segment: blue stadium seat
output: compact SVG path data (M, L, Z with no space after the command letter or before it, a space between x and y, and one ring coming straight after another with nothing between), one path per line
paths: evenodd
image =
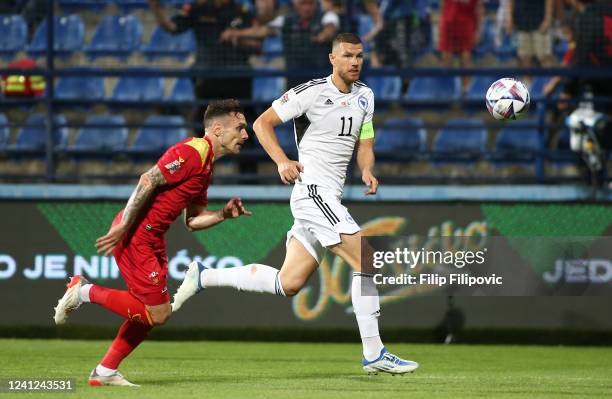
M142 52L149 61L160 57L172 57L179 60L183 60L187 56L195 51L195 41L192 30L189 30L179 35L173 35L167 32L160 27L157 27L154 31L149 42L142 47Z
M529 92L532 100L540 100L546 98L543 91L545 85L550 81L551 77L549 76L539 76L534 78L529 88Z
M461 81L459 77L416 77L411 82L408 90L404 98L408 100L430 101L434 102L439 101L449 101L459 99L461 91Z
M193 84L191 79L187 78L177 78L174 85L168 98L169 101L178 102L191 102L195 100Z
M72 10L87 9L93 11L99 11L105 8L109 2L106 0L59 0L59 3L62 8L66 10Z
M86 53L93 59L100 56L110 56L124 58L140 48L143 29L142 25L139 19L131 14L124 16L108 16L104 18L96 28L90 43L85 49Z
M28 32L27 25L23 17L19 15L0 15L0 57L6 60L13 59L17 52L24 50L26 46L28 37Z
M283 44L281 38L278 36L271 36L263 39L262 50L262 55L264 59L268 61L274 58L281 57L283 54Z
M55 94L56 98L64 100L102 100L104 97L104 78L100 77L66 77L58 80L58 82L55 88Z
M426 144L426 132L423 126L423 121L418 118L393 118L386 121L382 128L378 129L376 133L375 146L376 151L386 152L397 151L411 152L424 151Z
M148 77L144 78L134 77L124 77L119 79L113 91L111 98L112 100L123 101L158 101L163 100L164 94L164 84L162 78Z
M144 126L137 131L135 140L129 151L134 153L143 152L153 152L161 155L166 149L188 137L188 130L184 127L185 121L181 116L152 115L146 119ZM149 125L164 125L164 127L154 126Z
M373 76L366 79L366 83L372 90L376 100L381 100L390 101L399 100L401 97L402 81L399 76Z
M146 0L114 0L115 4L124 12L128 12L135 9L141 9L148 8L148 1Z
M17 135L16 142L10 149L17 151L40 151L45 149L47 142L47 132L45 124L47 116L43 114L36 114L29 117L26 123L33 126L26 126L20 129ZM55 149L65 149L67 145L69 132L66 126L66 118L60 114L56 114L53 118L55 124L60 125L54 129L54 138Z
M0 113L0 146L0 150L6 148L8 145L10 137L10 131L9 127L5 126L1 126L7 124L7 120L6 116L2 113Z
M255 77L252 82L252 98L254 101L271 102L277 99L283 94L285 85L285 79L281 77Z
M452 162L472 159L475 154L485 151L487 136L487 132L483 122L479 119L467 118L458 118L449 120L445 126L441 129L435 138L432 147L433 152L440 154L443 159L451 154Z
M83 22L78 15L68 15L54 18L54 50L58 56L67 56L77 51L81 51L83 47L85 31ZM28 49L28 53L32 56L36 57L45 55L47 46L47 20L45 19L39 26L35 33L31 44Z
M127 144L128 128L121 126L125 124L125 119L119 115L97 115L87 118L85 125L78 130L76 140L74 146L70 149L80 151L121 151L125 150ZM105 127L91 125L106 125ZM108 158L108 156L103 157Z
M495 150L501 153L502 158L505 151L506 158L510 158L511 163L518 164L533 163L534 157L533 153L542 150L543 146L537 126L537 120L522 120L520 121L514 121L506 126L498 133L495 144Z
M468 86L467 90L465 94L465 99L475 101L482 101L483 105L485 102L486 93L490 86L496 79L496 78L489 76L485 76L477 75L472 78Z
M292 154L297 154L297 148L295 140L295 136L293 122L287 122L276 127L275 130L276 135L281 146L287 153Z

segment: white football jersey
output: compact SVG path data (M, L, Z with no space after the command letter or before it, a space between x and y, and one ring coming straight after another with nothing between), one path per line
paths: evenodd
M302 182L295 182L301 185L315 185L330 190L339 197L342 195L348 165L352 157L356 143L360 136L362 126L372 121L374 109L374 96L372 90L360 81L354 82L350 93L343 93L331 82L331 75L326 78L312 80L291 89L272 103L272 107L283 122L293 119L296 142L299 154L299 161L305 168L301 176Z

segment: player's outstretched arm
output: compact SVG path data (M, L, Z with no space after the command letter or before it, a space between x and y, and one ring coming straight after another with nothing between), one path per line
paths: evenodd
M253 214L245 208L240 198L234 197L221 209L214 211L207 210L203 205L191 204L185 209L185 224L188 230L192 232L209 228L225 220L230 219L237 218L243 215L248 216Z
M103 253L105 256L110 254L116 246L123 238L146 205L158 186L166 185L166 180L156 164L148 171L141 175L139 182L130 197L125 208L120 222L112 227L107 234L97 239L95 245L99 253Z
M362 180L368 189L365 191L365 195L371 195L376 194L378 186L378 180L374 177L373 173L375 158L373 149L374 145L374 138L370 139L362 139L358 141L357 154L357 164L362 174Z
M253 128L259 141L266 152L277 165L280 177L284 184L288 184L293 183L297 180L301 181L300 174L303 170L303 165L298 162L289 159L281 147L274 131L274 127L278 125L282 122L274 109L271 107L257 118L253 125Z

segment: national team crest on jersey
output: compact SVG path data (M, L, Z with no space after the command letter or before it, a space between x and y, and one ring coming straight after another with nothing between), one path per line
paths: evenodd
M368 101L366 97L362 95L358 97L358 100L359 108L363 110L364 111L366 111L368 107Z
M166 164L165 167L170 173L170 174L174 174L176 171L180 169L181 165L185 162L183 158L179 155L178 159Z

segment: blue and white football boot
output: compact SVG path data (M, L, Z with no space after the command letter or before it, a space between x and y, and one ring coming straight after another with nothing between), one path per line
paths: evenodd
M188 299L205 288L201 284L200 276L202 271L207 268L200 262L192 262L186 271L184 279L174 296L174 300L171 306L173 312L177 312Z
M372 361L369 361L364 358L362 361L363 370L369 374L376 374L380 372L388 373L393 375L398 374L403 374L412 372L418 368L419 364L416 362L402 359L390 353L383 347L378 358Z

